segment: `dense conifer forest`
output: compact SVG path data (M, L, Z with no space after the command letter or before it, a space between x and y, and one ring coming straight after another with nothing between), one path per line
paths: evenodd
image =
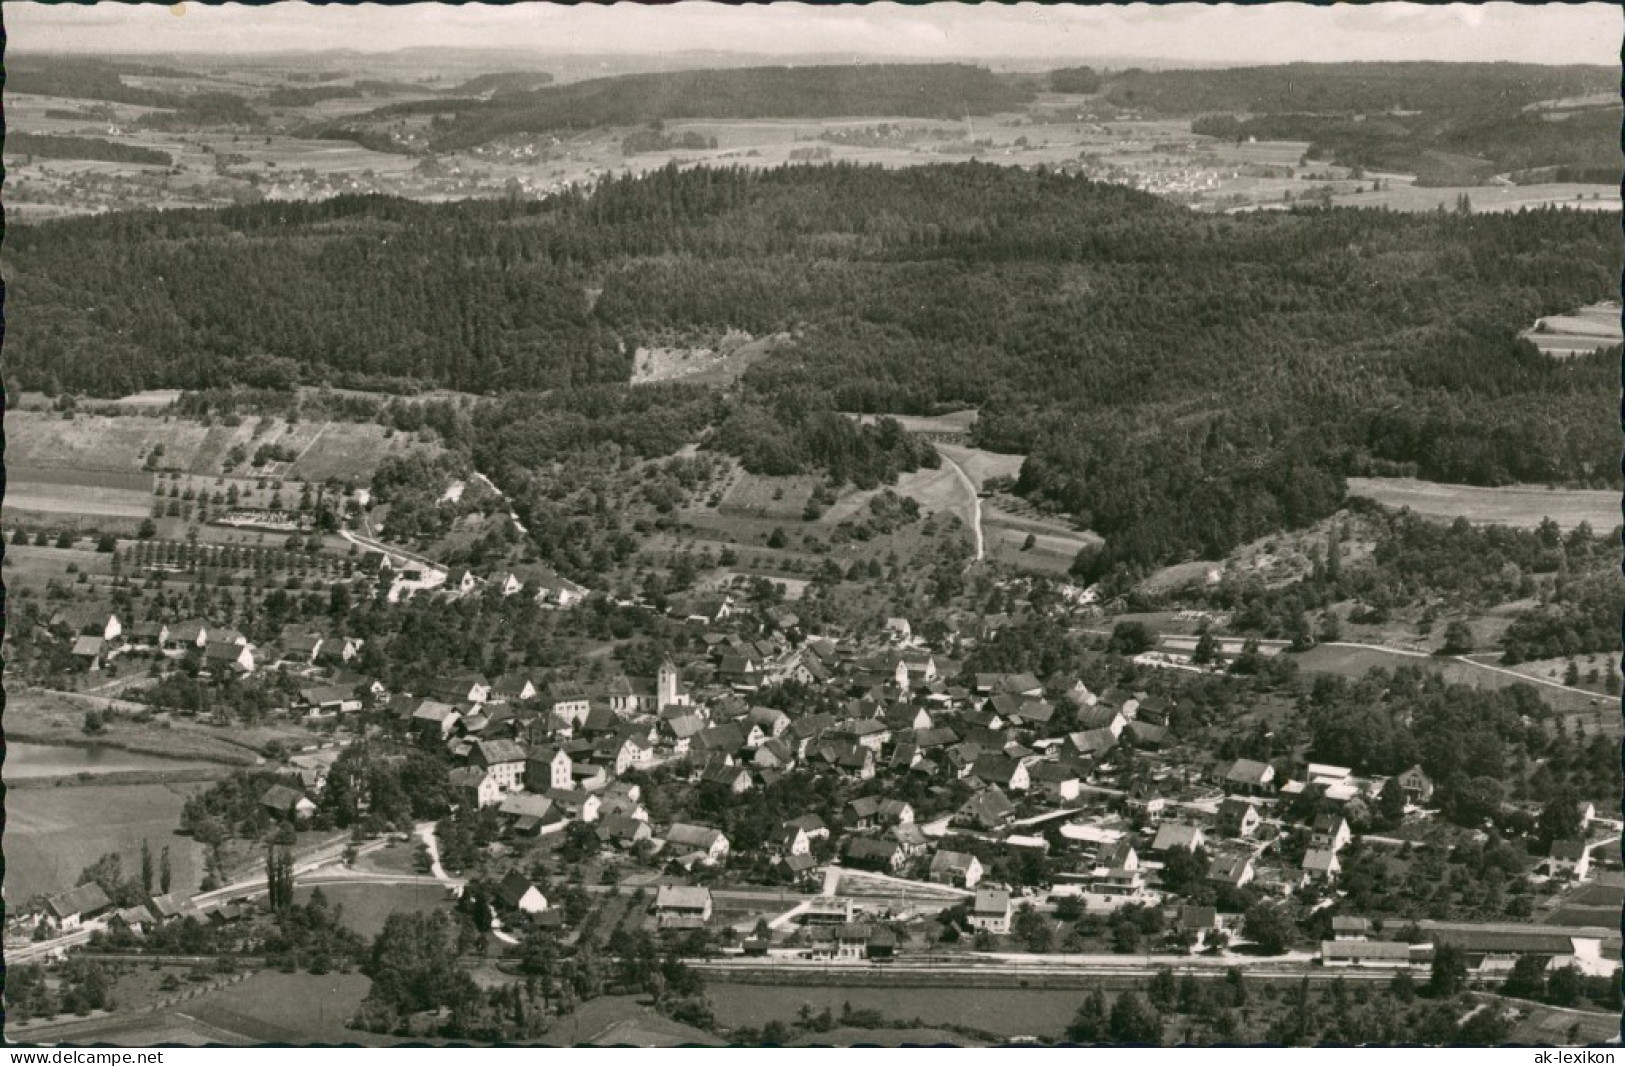
M750 368L722 402L692 386L643 394L618 425L658 455L705 431L764 470L831 468L853 453L866 477L911 467L922 456L896 439L838 440L827 411L926 413L969 405L980 407L979 444L1029 455L1018 490L1072 512L1108 539L1087 573L1223 553L1246 538L1320 519L1340 506L1346 474L1395 474L1477 484L1538 482L1601 486L1611 477L1617 427L1589 398L1615 389L1618 351L1557 362L1517 338L1536 318L1613 296L1618 290L1618 217L1556 210L1494 215L1317 210L1228 217L1202 216L1134 191L1064 175L969 164L893 171L842 165L757 171L674 168L539 202L415 203L376 197L167 213L135 213L12 228L6 250L8 283L28 313L9 325L9 383L113 395L145 387L343 385L401 390L436 385L485 394L550 391L625 407L633 348L671 330L789 332L793 342ZM496 424L543 437L560 431L516 416L513 402ZM763 427L799 426L779 448Z

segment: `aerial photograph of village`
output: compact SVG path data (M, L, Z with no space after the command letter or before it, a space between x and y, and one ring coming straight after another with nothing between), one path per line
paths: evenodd
M1621 1034L1621 853L1621 109L1618 5L897 6L5 4L3 666L4 1036L11 1045L177 1046L1601 1045Z

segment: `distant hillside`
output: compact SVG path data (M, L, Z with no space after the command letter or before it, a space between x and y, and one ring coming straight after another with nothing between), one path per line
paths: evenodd
M1032 96L983 68L960 64L900 65L775 67L633 75L584 81L525 93L502 93L489 100L421 101L388 107L347 122L354 129L369 120L390 121L402 114L435 114L438 118L433 146L437 150L467 148L508 134L536 133L609 126L632 126L677 119L818 118L840 116L898 116L922 118L956 118L1013 109L1030 101Z
M170 166L173 158L167 152L95 138L60 135L48 135L11 131L5 138L5 152L8 157L17 158L28 156L43 158L105 161Z
M450 90L450 95L456 96L475 97L490 94L504 94L535 91L550 85L555 81L554 75L546 72L504 72L476 76Z
M1191 116L1216 112L1366 114L1395 110L1472 111L1515 109L1539 101L1618 90L1618 68L1577 66L1561 67L1499 63L1407 63L1295 64L1210 70L1126 71L1110 76L1103 92L1112 103L1171 116Z
M1553 114L1531 108L1539 102L1617 91L1618 72L1596 67L1551 67L1504 64L1378 63L1329 65L1307 64L1205 71L1127 72L1113 76L1100 89L1110 104L1162 116L1194 115L1193 132L1227 139L1308 140L1308 158L1364 168L1415 174L1421 186L1482 184L1496 175L1542 168L1561 168L1574 180L1613 181L1618 174L1619 104Z

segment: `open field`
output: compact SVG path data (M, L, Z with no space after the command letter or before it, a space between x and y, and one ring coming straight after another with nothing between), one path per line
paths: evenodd
M22 511L52 515L93 516L141 519L150 513L152 505L152 476L135 470L125 471L109 469L29 466L12 459L8 464L8 476L4 501L5 511ZM8 443L12 432L8 426Z
M698 385L723 385L731 383L752 365L790 341L789 334L777 334L757 339L742 331L730 331L714 347L690 347L656 346L637 348L630 381L633 385L669 381L678 381Z
M123 471L140 474L146 455L156 443L164 445L163 465L184 467L191 462L208 432L201 424L183 419L143 416L113 417L97 415L77 415L71 419L34 411L15 410L7 412L7 468L85 471Z
M1618 700L1533 683L1511 673L1451 658L1410 655L1371 648L1342 645L1320 645L1291 657L1304 672L1327 673L1358 679L1375 666L1391 670L1401 666L1419 667L1438 673L1449 681L1484 688L1499 689L1515 683L1529 683L1551 708L1566 715L1579 715L1612 733L1618 733L1621 727Z
M1436 211L1442 206L1447 211L1454 209L1459 196L1466 193L1475 212L1507 212L1551 206L1588 210L1620 210L1619 188L1607 185L1566 183L1510 186L1424 187L1406 184L1392 184L1379 191L1334 196L1334 203L1340 206L1369 207L1411 212Z
M5 575L7 584L14 588L24 585L42 586L51 578L73 583L77 573L105 576L111 573L111 555L77 548L65 549L27 545L13 545L8 543L5 547ZM71 575L66 572L68 565L76 567L76 574Z
M939 415L925 416L898 414L878 415L851 415L863 423L872 423L882 416L892 418L906 431L917 434L962 437L968 437L978 418L978 412L972 408ZM974 449L964 448L968 452Z
M996 988L909 987L895 983L897 975L876 974L875 984L860 987L736 984L715 980L709 984L709 995L722 1025L759 1027L772 1020L793 1021L804 1003L816 1014L826 1007L838 1016L844 1004L877 1011L887 1018L906 1022L918 1019L927 1026L951 1024L963 1025L1009 1037L1019 1035L1060 1037L1086 994L1082 991Z
M962 445L943 442L937 444L938 451L961 467L979 492L985 491L985 484L990 478L1001 477L1015 478L1020 475L1025 456L998 453Z
M177 759L198 761L200 765L251 765L259 758L253 749L274 738L302 743L310 735L290 727L274 727L221 729L176 718L167 727L160 721L138 722L116 714L106 719L105 730L94 739L97 745ZM88 742L82 728L86 711L108 709L109 701L100 698L42 690L12 690L7 693L5 728L10 738L49 744L83 745ZM119 703L113 707L128 711L147 709L132 703Z
M250 460L261 445L275 445L293 452L297 458L254 467L245 461L233 471L237 478L322 482L331 478L364 486L385 457L417 448L430 448L412 436L372 423L305 421L291 423L281 418L246 418L233 427L220 423L210 426L182 417L135 413L118 417L82 414L68 419L38 411L16 410L7 412L7 462L11 477L6 505L35 510L48 510L50 497L40 487L83 486L141 493L139 518L150 511L153 476L143 468L154 448L163 447L153 464L162 469L219 477L231 449L239 446ZM99 501L81 494L68 501L74 506ZM112 496L102 506L124 503L122 496Z
M1371 499L1391 508L1408 508L1421 516L1448 519L1465 516L1470 522L1533 528L1548 516L1565 530L1586 521L1599 533L1621 525L1621 499L1618 491L1603 490L1555 489L1527 486L1493 488L1436 483L1405 478L1348 478L1348 494Z
M317 975L262 971L244 981L180 1006L183 1013L207 1025L240 1035L255 1043L394 1045L402 1039L350 1029L343 1024L353 1016L371 985L370 979L357 973Z
M1518 1006L1528 1009L1529 1013L1514 1029L1509 1039L1511 1044L1586 1045L1617 1041L1620 1035L1620 1020L1617 1015L1597 1012L1564 1010L1560 1008L1528 1004L1520 1000Z
M721 514L735 514L759 518L764 517L800 521L807 501L820 479L810 475L774 477L739 471L725 490L717 511Z
M203 783L165 785L135 784L71 784L56 788L9 789L7 793L3 848L6 860L4 894L8 906L16 906L36 895L57 893L72 888L80 871L108 852L121 852L126 873L138 872L141 840L148 840L155 855L166 844L170 849L175 890L194 892L202 877L203 847L176 833L185 797L208 786Z
M1568 659L1562 658L1531 660L1511 665L1501 665L1498 655L1475 655L1469 657L1535 680L1564 683ZM1607 696L1600 681L1587 681L1587 675L1594 669L1599 671L1599 680L1610 656L1599 653L1575 656L1580 673L1580 680L1573 688L1583 689L1599 696ZM1487 643L1480 629L1475 626L1475 633L1480 633L1480 639Z
M359 934L370 940L382 930L389 915L394 912L418 912L431 910L447 903L447 890L438 884L358 884L329 884L319 886L330 904L343 907L345 923ZM304 904L314 889L299 888L295 894L295 903Z
M1625 339L1621 323L1621 306L1616 303L1601 303L1581 308L1569 314L1547 316L1539 320L1533 328L1521 335L1546 355L1563 358L1621 344Z

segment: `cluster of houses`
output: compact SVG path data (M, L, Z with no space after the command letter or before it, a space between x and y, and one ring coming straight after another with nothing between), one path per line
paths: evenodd
M504 598L526 593L543 607L570 608L581 602L588 593L587 589L544 566L530 565L501 570L482 576L467 567L448 568L409 558L395 556L380 550L369 550L360 557L362 571L374 576L381 584L388 583L387 600L396 603L424 592L438 592L454 598L478 593L488 588L497 590Z
M118 907L96 883L87 883L45 899L41 911L23 916L28 920L42 920L57 931L65 933L84 928L126 929L139 935L156 926L190 916L202 918L203 914L191 901L176 894L168 893L149 897L147 902L124 908ZM217 921L229 917L224 911L217 911L209 916Z
M116 613L104 608L85 606L65 608L55 613L47 624L53 634L69 642L69 652L79 669L95 672L122 654L162 655L177 659L193 653L199 657L205 669L242 675L253 673L257 667L256 650L242 633L228 626L216 626L198 618L171 625L156 621L136 622L126 629Z

